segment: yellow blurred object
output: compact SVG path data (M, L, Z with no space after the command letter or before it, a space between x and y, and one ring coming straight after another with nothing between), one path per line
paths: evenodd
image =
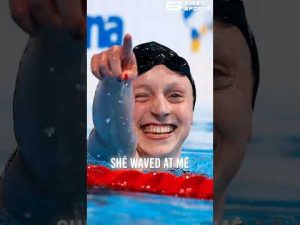
M201 45L200 40L196 39L193 39L192 42L192 51L196 52L200 51L200 49Z

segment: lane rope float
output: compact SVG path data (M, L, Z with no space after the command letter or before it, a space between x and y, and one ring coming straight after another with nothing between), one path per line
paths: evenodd
M179 176L166 172L147 172L147 173L131 169L121 169L113 170L103 166L95 165L87 165L87 182L88 188L99 187L104 189L108 189L120 191L128 191L143 192L173 196L211 200L213 199L213 180L205 176L197 174L188 174Z

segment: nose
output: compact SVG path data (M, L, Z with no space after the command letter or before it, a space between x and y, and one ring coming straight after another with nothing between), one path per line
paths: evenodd
M164 118L170 115L170 105L166 98L163 96L156 96L152 103L151 110L151 114L156 117L160 118Z

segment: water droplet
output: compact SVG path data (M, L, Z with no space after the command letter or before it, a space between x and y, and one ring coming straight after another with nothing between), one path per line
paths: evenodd
M50 69L49 69L52 74L54 71L54 67L50 67Z
M125 102L122 100L117 101L121 104L123 104Z
M121 148L119 149L118 149L117 153L118 151L118 157L120 157L121 158L123 153L123 149Z
M99 158L101 157L100 154L97 154L96 157Z
M108 96L110 96L112 94L108 92L107 95Z
M126 123L124 122L122 122L122 125L126 125Z
M105 119L106 123L109 123L110 122L110 118L106 118L108 119Z
M46 127L44 130L44 131L49 138L50 138L54 135L55 131L55 128L50 126L51 127Z

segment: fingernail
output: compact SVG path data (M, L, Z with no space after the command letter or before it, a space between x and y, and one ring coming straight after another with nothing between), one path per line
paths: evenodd
M124 80L128 80L128 74L126 72L124 75Z

